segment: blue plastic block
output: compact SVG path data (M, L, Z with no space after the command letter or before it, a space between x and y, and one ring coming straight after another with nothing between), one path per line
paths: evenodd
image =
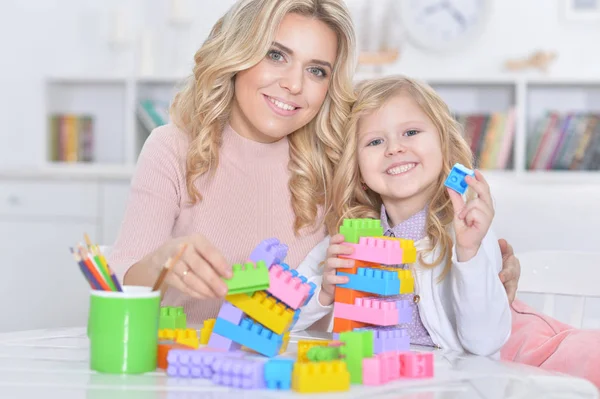
M343 272L337 272L337 275L341 276L345 276L349 278L348 283L340 284L339 287L352 289L384 296L398 295L400 291L400 282L397 272L370 268L357 268L357 274L351 274Z
M283 334L279 335L246 317L241 321L239 325L236 325L223 319L217 318L212 332L219 335L262 354L268 357L273 357L277 355L283 343Z
M450 173L445 182L445 186L461 194L464 194L468 186L464 178L468 175L474 177L475 175L474 171L465 167L461 163L456 163Z
M266 383L268 389L281 390L289 390L291 387L291 381L292 373L295 361L294 359L284 358L277 358L275 359L270 359L265 365L264 372L264 376Z

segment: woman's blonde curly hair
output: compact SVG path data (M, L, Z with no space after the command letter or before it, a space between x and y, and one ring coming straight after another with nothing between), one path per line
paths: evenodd
M223 130L229 119L234 92L234 78L236 73L250 68L263 60L274 40L277 29L284 16L290 13L295 13L322 21L336 33L338 40L338 51L327 96L319 112L311 122L289 135L290 155L289 169L291 173L289 184L295 218L294 228L297 235L303 227L318 227L317 219L321 210L326 214L331 207L331 202L326 195L326 188L330 187L334 165L338 163L342 148L342 128L348 117L353 98L352 82L355 65L355 36L351 18L343 0L240 0L214 25L207 39L195 55L195 64L192 75L186 85L176 96L171 106L170 112L173 122L191 137L191 144L187 153L186 180L188 194L194 204L203 198L194 185L195 179L208 172L214 172L219 163L219 150Z

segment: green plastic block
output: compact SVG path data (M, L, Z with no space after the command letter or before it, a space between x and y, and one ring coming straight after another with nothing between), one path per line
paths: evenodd
M350 380L352 384L362 384L362 378L363 374L362 369L362 359L374 356L373 355L373 331L341 332L338 340L345 343L345 345L339 348L350 374Z
M308 360L313 362L320 361L329 361L336 360L340 358L340 347L332 347L318 346L314 346L308 350L307 355Z
M266 290L269 286L269 272L264 261L259 261L255 264L252 262L246 262L244 265L240 264L235 264L232 266L233 276L230 280L224 279L228 289L227 295L231 295L243 293L252 293L256 291Z
M159 329L186 329L187 324L187 320L186 315L184 312L183 307L174 307L166 306L160 308Z
M364 218L360 219L344 219L341 227L340 225L340 234L344 235L345 241L349 243L358 243L360 237L376 237L383 236L383 229L381 225L380 219L375 219Z

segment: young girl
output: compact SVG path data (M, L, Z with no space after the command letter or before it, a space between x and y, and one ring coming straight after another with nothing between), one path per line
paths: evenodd
M380 217L384 234L414 240L419 254L417 262L412 266L416 293L404 295L413 305L413 320L408 326L412 344L427 345L482 355L496 354L511 335L511 317L508 299L498 275L503 263L495 235L489 230L494 214L490 189L482 174L477 170L474 178L466 177L469 190L466 199L443 185L454 164L459 163L471 168L472 154L447 106L431 88L414 80L402 77L388 77L363 83L359 88L347 129L348 142L334 177L332 194L335 208L328 221L338 228L344 218ZM351 252L351 248L343 245L344 237L337 234L316 246L298 268L298 272L317 282L320 289L302 312L295 329L303 329L330 313L333 307L335 285L346 283L348 278L335 275L336 270L354 266L354 261L337 257Z

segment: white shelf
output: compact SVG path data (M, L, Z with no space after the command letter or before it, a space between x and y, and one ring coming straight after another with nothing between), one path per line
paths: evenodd
M135 165L114 165L92 164L84 164L76 163L72 164L64 163L58 163L35 167L26 167L18 168L0 169L0 178L21 179L64 179L68 180L72 179L85 180L91 179L114 180L130 179L134 173Z

